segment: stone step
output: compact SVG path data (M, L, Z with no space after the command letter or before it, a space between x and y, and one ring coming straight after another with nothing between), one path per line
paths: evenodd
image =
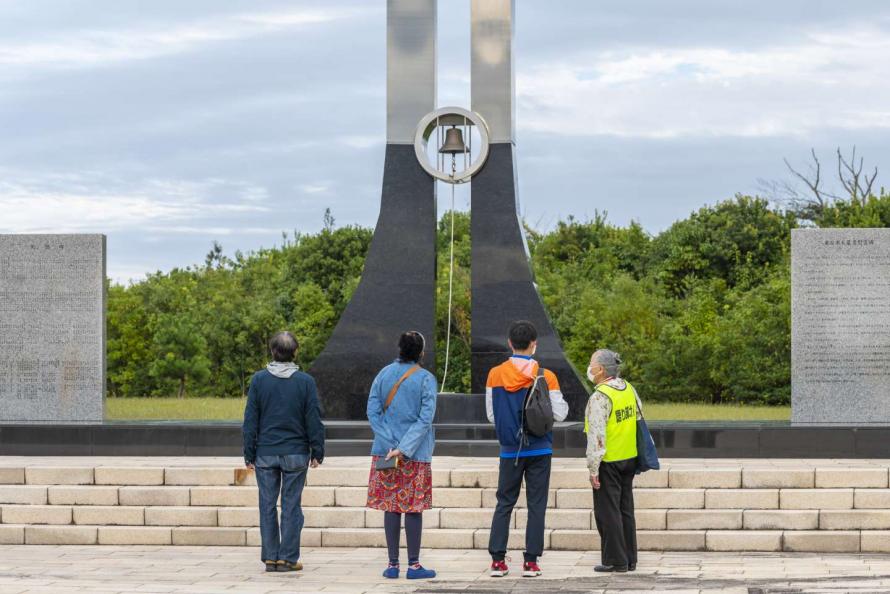
M640 488L756 490L788 489L890 489L890 474L887 466L840 467L766 468L754 466L719 466L700 468L685 466L671 467L668 462L664 470L645 473L636 478L635 485ZM4 466L0 467L0 486L16 485L33 486L246 486L256 485L253 473L238 465L202 466ZM477 459L451 468L439 468L433 462L434 486L458 488L494 488L497 484L496 456L490 462L482 463ZM365 456L349 458L349 466L330 465L311 470L307 477L307 486L363 486L367 484L371 461ZM551 489L589 489L588 474L583 466L561 467L557 458L551 476Z
M640 509L681 509L790 510L890 510L890 489L866 488L720 488L706 489L684 488L641 488L635 488L635 506ZM124 506L203 507L256 507L258 499L256 486L92 485L0 485L0 505ZM434 487L433 500L435 506L451 508L487 508L496 506L496 490L493 486ZM366 504L367 486L333 486L307 486L303 493L303 504L308 507L362 507ZM548 506L560 509L590 509L593 504L592 490L588 488L557 488L550 491ZM525 507L525 492L520 494L518 507ZM481 480L472 485L484 485Z
M880 488L888 486L888 471L886 467L781 469L775 468L714 467L692 468L683 466L647 473L636 478L637 482L647 482L657 475L665 475L665 480L654 486L685 488L782 488L845 487ZM47 466L0 466L0 484L30 484L51 485L56 484L223 485L236 484L236 475L245 471L240 465L202 466ZM309 483L348 485L365 480L370 464L366 457L355 457L356 463L348 466L334 465L313 469L309 474ZM474 486L466 480L480 480L484 483L476 486L493 486L490 481L496 480L497 467L494 463L484 464L476 461L449 469L441 469L434 463L434 470L455 477L455 484L442 486ZM583 466L575 465L571 468L562 468L555 462L552 474L553 478L572 477L572 484L553 484L562 487L583 487L587 477Z
M769 530L747 531L723 530L639 530L638 547L644 551L785 551L794 552L883 553L890 552L890 531L791 531ZM75 545L179 545L202 546L260 546L259 528L143 526L107 526L97 525L69 526L0 524L0 544ZM304 528L301 543L307 547L385 547L385 538L382 528ZM423 547L427 549L487 549L489 533L488 529L463 529L431 528L424 531ZM567 529L547 529L545 533L545 550L599 550L599 537L595 530ZM508 548L517 553L524 548L524 530L512 529L509 535Z
M732 509L636 509L637 530L652 531L666 530L673 531L704 530L759 531L854 530L871 531L890 530L890 510L750 510ZM45 525L165 526L250 528L260 526L257 507L166 506L2 505L0 509L0 523L5 524ZM307 507L303 508L306 528L378 528L383 526L383 512L362 507ZM424 513L424 528L459 529L488 529L494 513L493 507L459 508L434 508ZM544 524L549 529L595 529L595 515L590 509L549 509ZM511 528L524 529L529 514L525 508L516 508L511 518Z
M635 479L636 516L642 550L731 551L890 552L890 489L887 460L845 466L835 462L721 460L664 464L663 471L645 473ZM235 459L79 459L0 458L0 544L32 543L37 544L259 545L256 477ZM383 546L383 513L365 508L371 460L364 455L353 458L334 458L309 473L302 500L306 519L303 542L306 546ZM424 514L424 546L431 548L487 548L490 524L496 502L497 458L445 458L433 462L434 508ZM546 525L547 548L569 550L598 548L591 490L582 460L553 459ZM521 551L528 516L523 491L511 520L510 548Z

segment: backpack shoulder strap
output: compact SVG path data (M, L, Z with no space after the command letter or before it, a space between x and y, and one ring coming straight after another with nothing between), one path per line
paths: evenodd
M544 378L544 371L543 367L539 364L537 372L531 383L528 387L526 393L526 401L530 397L536 386L538 382L538 380Z
M538 365L538 374L535 378L535 380L532 384L532 389L536 388L539 382L544 382L544 385L549 391L550 387L547 383L547 376L544 375L544 365Z
M383 408L384 412L388 409L392 402L398 390L404 381L420 369L420 365L414 365L401 376L391 389Z
M524 409L531 402L532 396L535 392L538 385L540 381L544 381L546 387L546 381L543 367L539 365L537 373L532 382L527 389L525 396L524 403ZM548 388L549 391L549 385Z

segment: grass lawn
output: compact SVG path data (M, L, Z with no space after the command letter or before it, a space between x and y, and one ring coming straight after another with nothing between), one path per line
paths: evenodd
M241 420L245 404L243 398L187 398L182 400L174 398L107 398L106 403L106 418L110 420ZM763 420L786 421L790 419L790 407L745 406L671 403L644 403L644 411L648 420L721 421L756 421Z
M242 420L245 406L245 398L105 398L105 415L107 420L204 420L208 421L223 420Z
M714 405L695 403L649 403L643 402L643 411L647 420L657 421L664 420L703 421L789 421L791 414L791 406L749 406L727 405Z

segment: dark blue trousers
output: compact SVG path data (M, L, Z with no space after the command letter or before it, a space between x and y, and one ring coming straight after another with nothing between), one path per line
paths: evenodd
M262 561L283 561L296 562L300 555L300 537L304 522L304 517L301 506L301 498L306 479L308 464L308 455L280 455L276 456L258 456L255 465L257 482L259 493L260 529L262 545L261 554ZM281 510L280 523L277 511L279 496L281 500Z
M543 554L545 523L545 517L548 500L552 456L548 455L522 457L517 460L513 458L501 458L500 463L497 493L497 504L492 521L489 545L489 552L493 560L497 561L505 558L507 547L511 514L519 496L524 479L526 487L526 495L528 511L528 521L526 529L526 547L524 558L526 562L535 562Z

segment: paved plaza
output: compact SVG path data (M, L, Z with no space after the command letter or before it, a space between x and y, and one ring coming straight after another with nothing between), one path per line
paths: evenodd
M637 573L602 577L592 571L599 554L574 552L547 552L541 563L547 577L527 579L511 576L497 580L487 577L487 554L477 550L442 550L425 552L424 563L440 571L440 578L430 581L385 580L380 575L385 556L381 549L307 549L304 553L305 570L297 573L263 574L256 547L220 547L0 546L0 590L3 594L115 592L206 594L222 592L255 593L314 592L356 594L371 592L412 592L434 594L482 592L565 593L628 591L722 591L750 593L791 592L890 592L890 555L850 555L722 553L642 553ZM514 570L517 566L522 553L513 553Z

